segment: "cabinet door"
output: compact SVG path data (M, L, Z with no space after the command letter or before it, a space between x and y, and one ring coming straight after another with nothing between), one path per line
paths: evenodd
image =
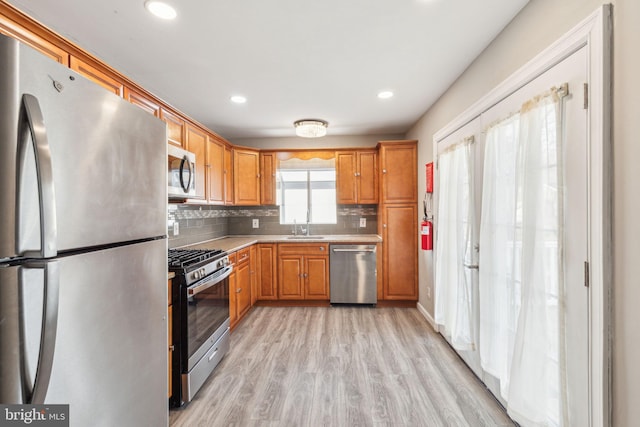
M336 202L339 204L357 204L357 156L355 152L336 152Z
M124 89L124 85L123 83L108 75L103 71L71 55L70 60L70 68L108 90L121 97L123 96Z
M234 193L234 205L260 205L260 176L259 172L260 168L259 157L259 153L253 150L239 149L233 149Z
M304 275L305 283L305 299L322 300L329 299L329 265L327 256L305 256L305 271Z
M413 204L396 205L391 203L390 205L382 205L383 258L383 298L391 300L417 300L418 296L417 277L417 206Z
M169 111L164 108L161 108L160 113L160 117L167 125L167 133L168 143L181 147L185 147L185 130L186 124L184 120L179 116Z
M236 273L236 295L237 315L239 320L244 316L251 306L251 285L250 264L248 259L245 260L239 263Z
M172 360L174 348L173 345L173 318L172 295L172 280L168 278L168 398L172 397L172 389L173 385L172 378Z
M263 205L276 205L276 158L274 153L260 153L260 163L261 203Z
M64 50L44 39L38 36L21 26L5 17L0 15L0 34L4 34L14 38L27 45L35 49L56 61L68 67L70 55Z
M408 141L405 143L380 143L380 150L381 203L409 203L417 201L417 158L415 141Z
M257 300L258 292L257 288L258 286L258 268L257 249L257 245L252 245L249 250L250 254L249 259L250 270L251 290L251 306L253 306Z
M279 299L293 299L295 300L304 298L304 292L303 283L304 285L303 274L304 268L302 256L288 255L279 255L278 270Z
M259 263L258 270L258 289L257 300L274 300L278 299L277 288L276 255L276 244L258 244L258 259Z
M234 180L233 175L233 153L231 148L225 145L224 154L224 183L225 205L232 205L234 196L233 185Z
M124 91L124 98L131 103L137 106L151 114L156 117L160 117L160 108L159 104L145 96L125 86Z
M229 283L228 291L229 295L229 301L230 323L231 327L234 327L238 320L237 301L237 257L236 253L229 254L229 260L234 268L232 272L228 277Z
M358 204L378 204L378 179L377 156L376 152L372 151L358 152L357 182L356 180L357 186Z
M196 194L193 198L201 199L205 199L207 194L206 189L205 169L207 143L208 137L203 131L191 125L188 125L186 134L187 150L195 154L196 158L196 171L195 176Z
M207 180L208 195L207 197L208 201L214 204L225 204L224 191L225 186L224 177L224 153L225 149L224 144L220 143L210 136L208 145L206 170Z

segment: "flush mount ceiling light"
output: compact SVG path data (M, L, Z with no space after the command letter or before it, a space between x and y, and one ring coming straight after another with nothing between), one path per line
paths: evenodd
M383 99L387 99L393 97L393 92L389 91L382 91L377 94L378 98Z
M174 19L177 15L176 11L173 7L166 3L160 1L154 0L147 0L144 5L147 10L157 17L168 20Z
M326 135L327 130L328 122L323 120L317 119L304 119L293 122L296 130L296 135L301 137L310 138L322 137Z
M238 104L243 104L247 102L247 98L241 95L235 95L230 97L231 102Z

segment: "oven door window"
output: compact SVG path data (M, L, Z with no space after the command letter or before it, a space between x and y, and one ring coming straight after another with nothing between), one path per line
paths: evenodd
M188 348L188 354L190 358L224 322L229 316L228 279L224 279L216 284L194 295L187 298Z

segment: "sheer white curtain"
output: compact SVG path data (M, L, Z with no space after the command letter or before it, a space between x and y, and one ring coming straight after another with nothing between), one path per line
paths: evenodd
M438 162L439 169L438 230L436 246L435 309L435 322L444 327L445 332L451 336L451 344L458 350L474 350L475 342L473 323L473 296L472 271L464 267L464 264L473 264L473 238L475 231L473 176L473 166L471 156L472 139L461 142L439 155Z
M563 235L562 158L560 123L560 101L555 91L548 95L535 99L523 106L521 117L520 134L521 167L518 176L519 201L522 211L522 256L521 275L522 291L521 306L517 324L509 390L508 411L515 420L526 426L558 426L567 425L565 399L566 393L564 349L564 325L562 301L563 289L562 249Z
M562 221L561 114L559 98L554 90L525 104L519 114L493 126L487 131L483 188L483 204L480 235L480 323L479 328L481 364L485 370L500 379L502 396L507 400L507 410L514 420L524 426L568 426L565 401L566 395L564 345L564 321L562 313Z
M517 317L520 306L520 293L519 270L521 251L521 246L517 237L517 185L520 114L516 114L491 126L486 133L483 178L482 208L480 229L479 280L479 309L480 315L479 336L481 365L484 370L500 380L500 393L507 400Z

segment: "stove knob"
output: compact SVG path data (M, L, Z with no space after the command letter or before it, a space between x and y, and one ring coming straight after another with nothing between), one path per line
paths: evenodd
M206 271L203 267L200 271L200 277L204 277L206 273Z
M195 271L193 274L194 279L197 280L200 278L199 271Z

